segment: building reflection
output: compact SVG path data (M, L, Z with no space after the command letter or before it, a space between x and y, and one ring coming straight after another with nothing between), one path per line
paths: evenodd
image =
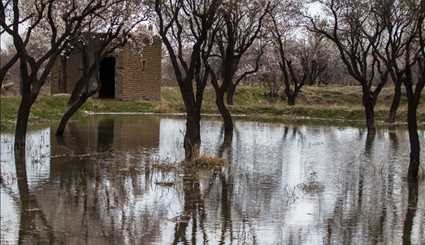
M110 118L108 119L104 119L97 122L97 128L96 126L97 132L97 150L98 152L102 152L107 151L113 147L114 143L114 135L115 127L114 129L115 120Z
M140 198L152 188L152 178L155 173L144 168L151 157L149 153L152 149L157 149L159 144L159 118L145 118L142 123L137 119L131 117L127 118L105 118L88 120L78 124L71 124L63 142L60 138L53 138L53 155L60 156L51 160L51 177L47 189L52 190L51 195L39 194L43 197L41 201L46 208L60 204L62 212L49 212L50 219L54 221L56 230L67 232L59 238L71 244L98 244L123 243L137 238L142 240L145 233L148 240L159 231L159 219L152 218L156 214L148 212L141 213L141 218L135 222L131 222L140 210L135 206L136 198Z
M141 151L144 149L158 148L159 144L160 126L160 119L157 117L144 117L142 123L138 117L103 117L99 118L90 118L84 121L76 123L70 123L65 135L63 138L54 138L53 151L56 154L62 154L65 150L81 153L93 151L95 152L116 151L126 151L130 152Z

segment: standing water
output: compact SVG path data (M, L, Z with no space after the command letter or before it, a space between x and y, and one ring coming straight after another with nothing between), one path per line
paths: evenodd
M151 117L95 117L70 124L63 139L54 137L54 126L32 131L28 136L25 166L16 172L13 150L13 134L1 134L1 244L197 244L425 244L425 180L419 183L418 203L409 203L409 189L405 178L409 157L408 133L404 130L379 130L374 138L367 138L365 129L290 125L236 121L232 146L222 147L223 132L220 121L203 121L202 126L202 145L204 154L219 156L228 160L225 165L201 170L195 170L180 163L184 155L182 144L185 124L183 119ZM407 212L408 207L415 212ZM424 138L425 132L419 133Z

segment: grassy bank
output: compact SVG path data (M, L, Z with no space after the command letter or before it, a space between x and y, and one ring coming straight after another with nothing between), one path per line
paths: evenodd
M235 97L235 105L229 108L233 114L244 114L246 119L284 122L289 121L306 122L319 121L326 122L330 121L334 124L350 124L363 125L364 117L361 102L361 92L359 88L351 87L330 87L306 87L298 98L296 106L287 106L285 101L278 100L271 101L263 96L264 89L260 87L240 87ZM136 101L131 102L107 100L90 99L85 105L80 112L75 115L74 120L86 115L81 111L100 112L144 112L167 113L176 113L185 112L178 88L164 87L161 92L162 100L158 102ZM66 107L68 96L42 96L36 102L33 108L30 119L30 124L36 124L59 120ZM0 101L1 109L1 130L13 128L19 103L19 97L1 97ZM385 88L380 97L376 109L376 119L378 125L383 125L392 99L392 88ZM208 87L205 94L203 108L204 113L216 114L215 97L213 89ZM406 117L406 102L404 97L396 120L403 124ZM420 122L425 122L425 107L423 102L418 111L418 118Z
M66 109L67 102L69 97L67 96L40 96L33 106L30 117L30 124L41 124L59 120ZM89 99L88 101L79 112L75 114L73 119L77 119L87 115L82 111L107 112L123 112L127 111L138 112L153 112L153 103L141 101L135 102L128 102L108 100ZM19 106L20 98L18 97L1 97L0 102L1 109L0 113L1 119L0 127L3 130L12 128L15 124L17 111Z

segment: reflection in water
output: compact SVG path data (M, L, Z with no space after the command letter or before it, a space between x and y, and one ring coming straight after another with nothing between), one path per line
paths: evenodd
M63 139L52 137L49 128L31 132L25 157L14 161L12 135L1 134L1 243L98 244L231 244L419 244L425 240L425 199L423 182L408 185L403 178L407 169L409 148L407 133L402 130L380 130L371 138L362 129L344 128L291 126L237 121L232 144L224 143L219 121L204 121L202 125L203 151L227 158L231 164L210 170L196 171L177 162L185 156L181 146L183 137L184 120L152 117L119 117L115 118L93 118L77 123L71 124Z
M408 200L406 216L404 223L403 242L404 245L408 245L412 244L411 240L413 227L414 223L415 214L418 207L418 183L416 180L408 183Z
M114 139L114 120L112 119L104 119L106 120L102 120L98 123L97 130L97 136L98 140L97 142L98 150L99 152L106 151L112 146Z
M18 238L18 244L25 244L25 241L30 241L33 243L52 243L53 235L53 229L49 224L43 211L39 206L36 197L29 190L27 175L25 151L21 150L23 151L16 152L15 162L16 170L16 179L18 188L20 209L19 233ZM35 228L41 231L34 238L32 231Z

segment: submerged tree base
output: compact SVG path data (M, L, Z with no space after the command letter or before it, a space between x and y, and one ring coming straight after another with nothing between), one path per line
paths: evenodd
M226 159L218 157L213 155L205 154L201 154L201 155L194 159L190 161L184 161L183 164L184 164L190 168L195 169L212 169L218 167L224 166L229 163Z

